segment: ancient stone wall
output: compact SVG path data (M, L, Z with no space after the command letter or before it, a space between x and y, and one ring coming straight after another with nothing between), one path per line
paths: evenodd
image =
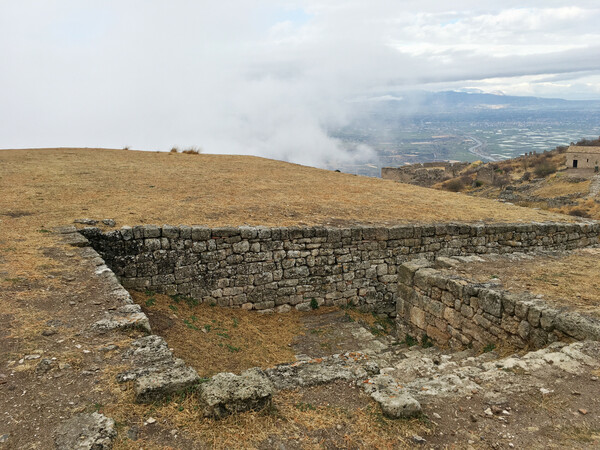
M420 340L426 336L439 345L450 345L455 348L470 346L480 349L488 345L507 345L520 348L542 348L553 341L573 339L582 340L588 339L600 340L600 321L563 308L552 307L529 293L515 294L500 289L492 285L471 283L456 276L450 276L432 268L431 263L414 260L398 267L399 286L397 296L397 332L399 338L404 338L407 334Z
M383 167L381 173L381 178L426 187L430 187L438 183L457 176L465 168L470 164L468 163L432 162L430 163L420 163L399 167Z
M600 224L516 224L478 225L450 224L415 226L331 228L317 227L284 227L280 228L246 227L209 228L197 226L135 226L102 233L98 228L86 228L81 231L101 255L126 288L189 296L219 305L261 310L309 309L311 304L342 305L351 302L362 309L395 315L398 284L398 267L410 258L495 253L525 252L540 248L571 249L598 243Z

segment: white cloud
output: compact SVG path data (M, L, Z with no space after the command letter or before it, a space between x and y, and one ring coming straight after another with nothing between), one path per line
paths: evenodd
M105 146L168 150L172 145L204 147L207 152L248 153L316 165L370 155L367 148L349 150L326 135L326 127L343 124L347 118L346 100L362 96L373 97L397 87L453 88L472 87L509 93L578 98L600 97L600 29L600 10L595 0L567 1L515 1L457 0L453 2L429 0L393 2L386 0L302 0L282 2L271 0L209 2L186 0L161 1L155 0L62 0L46 1L24 0L0 3L0 57L4 63L0 76L0 147L61 146Z

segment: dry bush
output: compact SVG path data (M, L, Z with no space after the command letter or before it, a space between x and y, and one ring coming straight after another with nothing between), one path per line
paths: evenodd
M579 208L576 208L569 211L568 214L573 216L585 218L589 218L591 217L589 213L588 212L584 210Z
M179 151L177 147L172 147L170 151L170 153L178 153L178 151Z
M531 178L531 172L527 171L526 170L520 180L525 182L530 180Z
M462 180L462 178L455 178L444 183L443 186L444 190L447 190L451 192L458 192L462 191L465 187L465 185Z
M197 147L191 147L182 151L183 154L190 154L197 155L201 153L201 149Z
M545 177L556 172L557 168L549 162L545 161L541 162L535 166L534 172L537 177Z
M505 174L501 175L499 175L494 177L493 186L503 189L508 185L510 184L511 180L509 176Z

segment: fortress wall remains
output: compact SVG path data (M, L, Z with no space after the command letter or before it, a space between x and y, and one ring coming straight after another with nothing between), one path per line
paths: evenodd
M427 262L415 261L399 266L399 281L397 307L396 330L398 338L404 339L407 334L421 341L429 339L439 345L449 345L454 348L473 347L479 350L499 345L514 348L543 348L554 341L583 340L600 340L600 320L580 314L565 307L553 307L529 293L511 293L491 284L470 282L457 276L448 275L434 269Z
M410 259L494 253L530 252L539 249L567 250L598 244L600 229L599 223L536 223L532 224L451 224L337 228L315 227L233 227L211 228L199 226L163 226L145 225L104 232L97 228L86 228L80 231L87 238L126 288L193 297L201 301L219 305L267 311L306 310L315 305L345 305L351 303L361 309L396 316L400 266Z

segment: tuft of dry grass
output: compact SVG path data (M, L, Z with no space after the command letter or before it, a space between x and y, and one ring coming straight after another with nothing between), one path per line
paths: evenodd
M274 397L272 406L262 411L254 411L233 415L217 421L203 417L198 405L197 393L178 397L167 403L150 405L131 405L130 393L123 393L116 389L114 394L126 397L113 405L106 406L103 412L122 424L136 424L142 429L144 420L151 416L156 419L159 426L176 429L184 433L202 448L202 444L215 449L238 448L265 448L267 438L285 442L294 441L302 448L321 448L326 444L333 445L337 448L410 448L410 437L416 434L427 435L433 431L433 425L423 419L395 420L385 418L376 404L371 401L363 408L346 408L342 406L317 405L306 408L302 407L302 395L295 391L280 392ZM152 443L142 438L133 443L128 441L124 433L119 433L114 449L153 448ZM337 433L336 427L343 424L343 433Z

